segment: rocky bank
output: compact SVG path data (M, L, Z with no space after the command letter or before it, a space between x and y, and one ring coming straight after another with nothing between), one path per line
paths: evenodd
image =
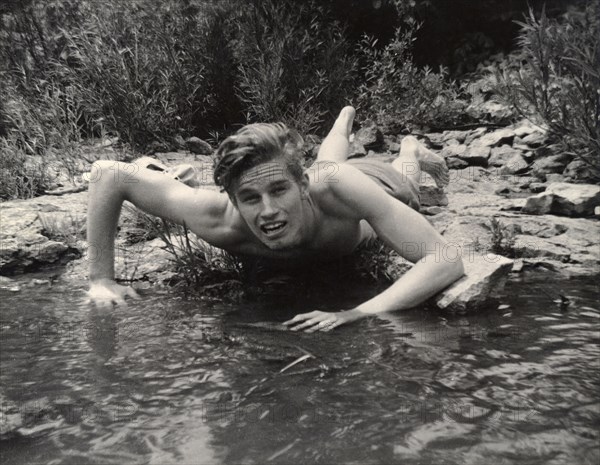
M443 308L466 308L475 302L479 303L511 271L517 273L526 268L541 268L566 275L598 273L600 260L600 189L596 184L579 182L591 176L585 164L546 146L547 139L543 131L526 122L511 126L499 129L477 128L472 130L417 134L421 140L444 156L451 171L450 185L444 190L437 188L429 176L423 175L421 211L446 239L459 247L468 272L465 278L437 298L438 305ZM0 204L0 286L11 289L11 276L50 266L67 265L66 274L84 280L87 268L85 233L87 191L47 195L28 200L8 201ZM125 209L122 217L116 255L117 275L142 285L164 284L171 281L175 274L169 253L161 240L147 235L140 227L133 209ZM373 157L390 162L400 148L401 136L384 136L375 125L366 125L353 136L350 157ZM167 165L190 163L203 174L204 187L213 188L208 144L194 139L184 150L154 155ZM318 138L308 137L307 158L315 155L318 148Z

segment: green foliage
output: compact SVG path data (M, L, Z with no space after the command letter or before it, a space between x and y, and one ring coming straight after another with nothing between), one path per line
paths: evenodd
M78 241L85 240L86 233L85 228L86 222L85 217L81 217L77 215L68 214L64 215L48 214L40 212L38 218L42 225L44 235L53 240L57 240L65 243L69 245L75 245Z
M417 25L410 22L407 29L398 28L393 39L382 49L377 49L375 41L365 38L361 44L360 52L364 56L366 81L360 88L358 100L362 110L371 114L377 122L389 130L396 131L417 126L447 126L460 122L466 106L459 98L458 89L454 82L447 80L447 72L443 69L436 73L428 68L419 68L413 63L412 50Z
M291 0L102 0L28 0L0 5L0 151L3 173L2 198L35 196L48 188L51 181L43 172L44 167L60 165L74 179L83 158L81 140L90 136L118 135L123 144L141 152L156 141L169 148L179 136L198 135L218 142L240 124L258 121L283 121L305 133L325 133L342 107L350 102L359 107L359 118L374 118L387 132L426 126L434 130L483 118L479 113L465 110L479 95L487 104L487 91L451 82L445 69L436 72L416 65L413 54L418 29L417 18L438 24L450 6L428 0L368 2L335 0L295 2ZM522 112L545 123L558 141L591 165L598 165L598 43L598 7L591 4L585 13L570 12L561 22L532 16L522 26L521 45L524 70L507 67L500 91ZM474 35L457 53L461 61L489 53L485 35ZM384 20L381 44L374 39L359 40L364 14ZM370 18L370 32L377 32L378 22ZM485 9L488 0L476 7Z
M99 125L105 126L139 150L152 141L168 141L179 132L190 133L199 113L209 113L215 109L206 74L208 56L206 35L210 28L203 26L204 11L177 8L176 2L148 1L144 3L105 2L91 14L81 28L67 35L66 59L61 62L60 70L76 89L84 116L92 130Z
M514 248L515 244L515 238L512 229L508 227L494 217L490 221L490 228L492 235L491 237L490 252L510 257L513 257L515 252Z
M0 138L0 199L6 200L28 198L32 198L41 194L47 189L50 184L50 179L46 171L46 167L42 159L40 160L33 158L17 145L17 141L12 137Z
M547 128L551 137L566 151L588 164L600 178L600 99L598 94L600 87L600 7L597 2L590 2L584 11L572 9L559 20L549 19L543 10L538 18L531 10L525 22L520 22L521 30L519 38L520 49L512 64L497 73L498 84L496 91L522 115L530 118Z
M235 49L238 53L240 78L239 86L240 98L244 105L248 121L282 121L304 133L326 129L333 121L336 111L345 105L354 89L358 62L351 54L350 45L344 35L344 30L339 24L329 21L324 8L313 2L298 6L297 2L268 0L264 1L251 1L248 9L241 16L238 22L240 30Z
M243 265L236 257L223 250L216 248L201 240L194 234L190 232L186 226L180 226L164 220L159 220L142 212L138 212L138 218L144 225L144 230L149 231L150 235L161 239L166 244L166 249L172 256L173 263L178 275L183 277L187 286L199 288L201 286L230 279L240 280L244 274Z

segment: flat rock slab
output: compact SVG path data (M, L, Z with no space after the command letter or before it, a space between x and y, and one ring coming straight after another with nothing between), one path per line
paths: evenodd
M479 139L474 141L474 145L482 146L487 147L493 147L504 144L510 144L514 138L515 134L514 130L508 128L504 128L484 135Z
M529 214L552 214L570 216L593 216L595 207L600 206L600 187L590 184L575 184L560 182L550 184L544 192L528 198L526 203L522 211Z
M465 276L445 290L435 298L436 304L440 309L463 312L478 308L488 300L493 291L502 286L513 266L514 260L496 254L487 254L485 255L470 255L463 258L465 270Z
M36 266L42 266L58 262L68 254L75 256L80 255L78 240L85 223L85 215L87 199L87 192L57 196L43 196L32 199L7 201L0 204L0 273L5 274L21 273Z

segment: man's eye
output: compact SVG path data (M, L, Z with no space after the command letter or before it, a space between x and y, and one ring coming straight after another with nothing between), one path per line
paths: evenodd
M276 194L281 194L287 191L287 188L283 186L279 186L281 187L276 187L272 192Z
M250 196L248 197L244 197L240 200L244 203L256 203L259 199L259 197L257 196Z

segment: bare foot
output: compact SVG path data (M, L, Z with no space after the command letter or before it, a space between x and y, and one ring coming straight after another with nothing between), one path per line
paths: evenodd
M342 134L347 138L351 134L352 130L353 121L355 116L355 109L351 106L345 106L341 111L333 126L332 130Z
M438 187L445 187L449 182L449 171L444 158L436 154L427 148L415 138L411 136L408 136L403 139L402 144L404 150L405 141L411 151L413 151L419 163L421 170L429 174L434 180Z

